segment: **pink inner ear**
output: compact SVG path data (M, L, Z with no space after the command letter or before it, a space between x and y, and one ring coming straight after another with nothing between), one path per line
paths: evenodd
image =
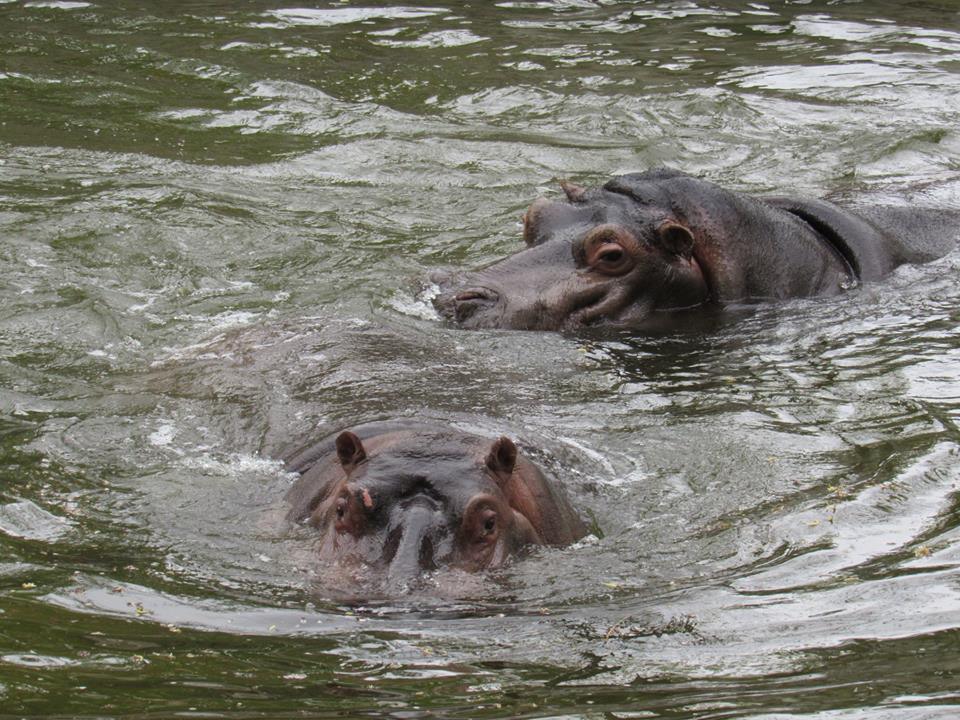
M669 220L658 226L657 233L659 244L666 250L674 254L689 257L692 251L694 243L694 238L691 231L685 226Z
M523 224L523 234L524 242L528 245L534 245L537 241L537 236L536 227L539 215L547 206L552 205L550 201L542 197L535 200L530 206L523 216L522 220Z
M345 431L336 438L335 445L339 461L344 468L349 468L354 466L363 461L366 457L366 453L359 437L350 431Z
M578 202L582 201L587 191L584 187L565 180L561 180L560 185L566 196L570 202Z
M489 469L498 474L508 476L512 474L516 461L517 453L517 449L515 445L509 438L503 436L494 442L486 459L486 464Z

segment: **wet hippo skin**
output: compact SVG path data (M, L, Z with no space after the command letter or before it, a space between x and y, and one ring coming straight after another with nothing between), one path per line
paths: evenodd
M424 572L448 565L469 571L499 566L526 545L566 545L584 536L587 530L560 490L505 437L490 439L431 424L409 421L363 424L286 455L286 468L301 475L287 494L290 520L314 526L320 534L319 549L320 559L351 565L361 565L383 575L392 586L404 585Z
M721 307L728 304L837 294L862 282L880 279L902 264L927 262L947 254L955 245L960 229L960 211L885 206L844 208L824 200L781 197L753 197L732 192L677 171L662 169L616 177L599 188L587 189L564 182L565 201L535 200L524 216L524 240L527 248L479 271L437 277L441 290L434 302L441 314L465 328L572 329L595 325L623 326L639 330L662 327L673 318L689 318L691 310Z

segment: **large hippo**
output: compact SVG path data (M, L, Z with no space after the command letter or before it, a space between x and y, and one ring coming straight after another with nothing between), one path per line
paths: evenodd
M525 545L566 545L586 535L586 528L558 488L505 437L491 439L421 422L396 421L365 424L326 438L284 458L288 469L301 475L287 494L290 521L312 524L320 533L319 552L321 559L382 572L390 588L402 588L422 573L445 565L471 571L499 566Z
M440 313L466 328L571 329L594 325L616 325L641 330L663 327L665 320L691 316L688 311L738 303L836 294L864 282L884 277L900 264L931 261L952 249L960 232L960 212L885 206L844 208L821 199L752 196L735 193L677 171L662 169L616 177L600 188L588 189L564 182L565 201L536 200L525 214L523 235L527 248L480 271L440 279L441 292L434 301Z

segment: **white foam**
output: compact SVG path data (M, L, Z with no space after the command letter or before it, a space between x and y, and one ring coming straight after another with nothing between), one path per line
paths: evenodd
M69 531L73 525L69 520L52 514L28 500L24 500L0 506L0 531L9 536L31 540L50 541L58 539Z

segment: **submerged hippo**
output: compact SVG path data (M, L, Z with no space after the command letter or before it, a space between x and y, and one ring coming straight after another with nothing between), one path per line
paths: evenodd
M586 535L586 528L561 492L505 437L491 440L447 428L414 422L387 422L362 425L330 437L286 457L286 468L301 475L288 493L289 520L308 523L320 530L320 559L364 566L384 573L389 584L401 587L422 572L449 565L468 571L499 566L525 545L566 545Z
M663 326L665 319L681 317L680 312L741 302L836 294L861 282L882 278L903 263L926 262L944 255L955 246L960 229L960 212L879 206L845 209L824 200L780 197L756 198L732 192L677 171L663 169L617 177L593 190L562 182L567 201L536 200L525 214L523 235L527 248L478 272L440 280L441 293L434 301L440 313L466 328L561 329L607 324L644 330Z

